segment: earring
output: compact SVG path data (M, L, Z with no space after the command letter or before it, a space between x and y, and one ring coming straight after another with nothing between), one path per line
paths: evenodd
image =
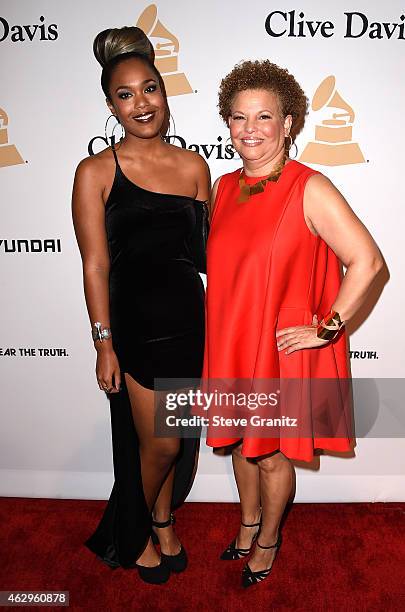
M121 146L122 141L125 135L125 133L124 129L122 125L118 119L114 114L111 114L107 119L105 125L105 140L107 144L107 146L110 141L110 146L115 150L116 150L115 143L115 137L114 132L118 125L122 126L121 127L121 136L119 142L119 146ZM114 126L110 136L107 135L107 130L108 124L111 119L112 118L116 119L116 123Z
M229 140L230 142L231 138L230 136L226 139L225 144L228 143Z
M298 153L298 148L295 142L296 141L293 141L291 134L288 134L285 138L289 137L290 141L288 148L288 156L290 159L294 159L297 157ZM290 152L291 148L294 144L295 148L295 153L294 157L291 157Z
M172 115L168 106L167 105L163 123L160 130L160 138L165 141L170 143L170 138L175 137L176 135L176 128L174 119ZM171 127L171 122L173 125L173 133Z
M173 135L176 136L176 126L174 118L170 111L169 112L169 135ZM170 121L173 125L173 131L170 126Z

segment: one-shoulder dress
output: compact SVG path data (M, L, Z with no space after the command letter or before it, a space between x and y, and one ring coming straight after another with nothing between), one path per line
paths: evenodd
M338 258L325 241L311 232L306 225L303 210L303 196L306 182L316 171L296 161L288 161L276 183L267 183L263 192L253 195L245 202L238 202L240 170L224 175L219 183L207 247L206 334L203 380L238 379L257 381L272 379L279 381L295 380L302 390L302 380L310 381L312 391L319 395L328 392L319 405L321 425L318 429L312 428L316 415L313 401L306 401L294 407L301 430L291 434L282 426L276 436L255 435L255 427L245 430L241 452L247 457L257 457L280 450L289 458L310 461L316 449L347 451L353 448L350 392L344 384L350 380L347 339L344 331L333 341L319 348L299 350L288 355L277 350L276 331L287 327L312 324L313 315L317 314L319 320L330 311L339 290L342 276ZM227 435L227 429L208 428L207 445L218 447L237 443L241 436ZM337 435L322 436L323 425L339 420ZM248 184L257 182L258 178L245 177Z
M142 485L138 440L133 420L129 398L123 374L128 373L143 386L150 389L154 389L154 379L201 378L204 344L204 287L198 271L205 272L201 267L200 254L193 252L201 231L198 221L205 212L205 204L188 196L157 193L141 188L128 179L121 170L116 152L113 148L116 167L113 185L105 206L105 219L110 259L109 295L110 299L110 322L113 346L117 355L122 375L122 390L109 396L111 417L114 475L114 485L102 518L95 532L86 542L87 547L111 566L131 567L143 549L151 531L151 517L145 502ZM183 439L176 463L172 507L177 507L185 498L191 486L195 469L198 439Z

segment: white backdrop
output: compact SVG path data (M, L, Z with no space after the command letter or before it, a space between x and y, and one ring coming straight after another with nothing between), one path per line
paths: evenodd
M84 498L107 498L112 482L112 467L108 402L95 384L94 355L83 297L80 259L73 232L70 209L71 185L76 164L87 155L88 144L94 136L103 135L107 111L99 83L100 69L92 54L92 40L101 29L135 24L149 2L93 0L73 4L60 0L1 0L0 5L0 166L1 190L0 252L1 312L0 343L1 392L0 495ZM403 266L404 190L402 156L405 128L402 118L405 103L404 64L404 8L402 2L303 0L299 3L252 0L248 6L229 1L161 0L157 6L159 24L153 24L155 35L162 24L179 42L177 74L184 74L193 91L169 97L177 135L207 158L214 178L239 166L238 159L223 159L222 147L228 134L216 111L219 80L240 60L268 58L293 72L311 100L322 80L333 74L336 83L324 103L338 91L337 110L327 106L310 112L305 128L297 142L300 156L308 142L314 142L316 167L332 179L370 230L384 254L391 276L376 307L351 337L353 376L376 378L373 402L379 418L384 419L393 401L379 386L378 379L403 378L404 314ZM355 458L322 457L319 464L297 467L297 501L405 500L405 458L403 439L359 439ZM194 501L237 500L229 458L214 455L203 441L197 478L189 499ZM348 112L352 127L350 139L364 155L364 162L349 163L353 144L325 142L331 158L340 153L339 165L326 165L317 127L335 112ZM102 141L94 143L94 151L101 149Z

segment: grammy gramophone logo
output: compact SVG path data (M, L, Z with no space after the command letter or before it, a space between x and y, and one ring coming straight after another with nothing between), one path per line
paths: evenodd
M315 111L332 108L340 112L334 112L315 126L315 138L307 144L301 156L299 161L330 166L334 166L361 163L366 161L357 142L353 142L352 132L355 115L353 108L344 100L338 92L335 85L335 77L331 75L325 78L318 87L313 97L311 109Z
M157 14L157 8L155 4L150 4L141 14L136 24L150 38L155 50L155 64L162 76L165 84L167 96L171 96L192 93L192 89L185 74L179 70L178 64L179 46L179 42L176 36L169 31L159 20Z
M9 144L8 139L8 116L4 109L0 109L0 167L10 166L24 163L24 160L22 158L15 145Z

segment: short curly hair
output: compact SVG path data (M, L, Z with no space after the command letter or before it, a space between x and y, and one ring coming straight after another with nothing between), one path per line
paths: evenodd
M226 124L231 113L232 102L238 93L250 89L254 90L261 89L266 90L276 95L278 99L280 112L283 118L288 115L292 116L291 134L293 141L304 126L306 114L308 113L308 100L303 90L294 77L288 71L267 60L243 61L236 65L232 70L221 82L219 92L219 101L218 106L220 115Z

